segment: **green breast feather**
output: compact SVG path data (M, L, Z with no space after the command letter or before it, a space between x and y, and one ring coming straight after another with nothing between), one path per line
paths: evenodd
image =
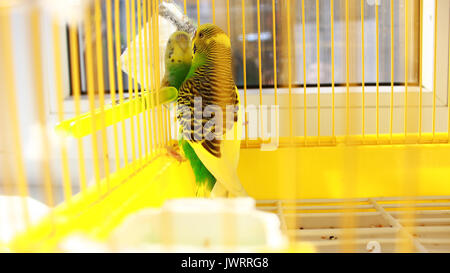
M205 186L210 192L216 183L216 179L209 171L200 160L191 146L184 138L179 138L179 144L181 148L182 148L186 158L189 160L195 176L197 186Z

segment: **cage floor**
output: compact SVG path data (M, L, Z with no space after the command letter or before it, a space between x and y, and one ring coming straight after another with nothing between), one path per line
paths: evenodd
M350 199L320 199L298 200L257 200L257 207L261 210L276 213L280 219L282 229L291 241L312 243L317 252L393 252L399 251L414 252L450 252L450 196L431 196L412 199L402 198L372 198Z

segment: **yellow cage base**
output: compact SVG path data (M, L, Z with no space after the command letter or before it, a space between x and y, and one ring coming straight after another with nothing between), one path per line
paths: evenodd
M450 196L450 146L443 144L422 144L420 145L392 145L282 148L273 151L262 151L257 148L242 148L239 169L239 175L249 195L257 200L269 200L276 206L279 200L330 199L321 203L336 202L331 199L364 198L361 202L367 202L369 197L442 196ZM166 199L195 196L194 177L188 161L181 163L162 152L159 156L129 165L95 185L55 208L50 215L26 232L17 236L10 244L11 251L29 252L58 251L58 243L67 236L74 233L82 233L97 240L106 240L111 232L130 214L146 207L160 207ZM315 213L337 213L336 208L324 207ZM298 211L295 207L293 212L310 213L303 211Z

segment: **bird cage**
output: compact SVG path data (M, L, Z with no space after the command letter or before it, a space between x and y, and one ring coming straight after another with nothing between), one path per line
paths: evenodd
M189 0L180 1L132 0L39 1L7 0L0 3L0 37L1 137L0 152L1 166L0 251L24 252L65 251L61 244L76 233L99 242L106 242L127 217L145 208L159 208L169 199L195 197L194 176L190 164L177 154L178 127L174 107L157 104L164 69L163 60L166 38L172 31L160 10L165 3L177 5L184 15L181 19L195 27L208 22L219 25L230 37L233 57L233 75L240 94L244 117L238 175L248 194L256 200L256 209L277 215L283 233L290 243L279 251L343 252L421 252L450 251L450 181L449 32L450 2L442 0L278 0L227 1ZM173 242L170 233L164 235L166 244ZM231 217L226 225L233 226Z

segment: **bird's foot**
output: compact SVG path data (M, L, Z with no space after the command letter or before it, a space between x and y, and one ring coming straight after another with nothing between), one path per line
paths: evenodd
M178 145L175 145L171 146L167 146L166 148L168 157L172 157L180 163L181 163L187 160L180 152Z

